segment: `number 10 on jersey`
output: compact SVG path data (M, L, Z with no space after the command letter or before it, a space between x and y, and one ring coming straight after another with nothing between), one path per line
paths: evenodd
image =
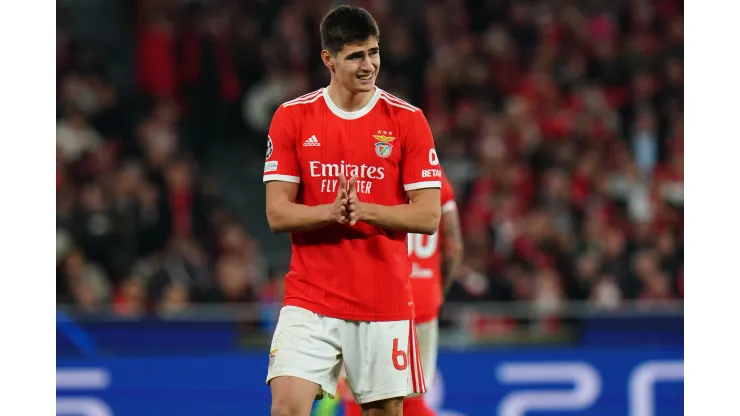
M408 256L414 256L419 259L426 259L432 257L436 252L438 244L438 232L431 235L417 234L408 234Z

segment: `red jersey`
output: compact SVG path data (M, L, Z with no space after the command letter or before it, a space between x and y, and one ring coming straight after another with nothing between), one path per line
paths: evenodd
M348 178L357 174L356 190L361 201L389 206L408 203L407 191L429 188L440 188L442 176L430 128L421 110L377 88L367 106L355 112L344 112L332 102L325 89L318 90L282 104L275 113L270 127L263 181L286 181L300 184L295 203L312 206L333 203L338 191L340 171ZM285 278L284 304L304 308L325 316L348 320L377 321L413 319L413 303L409 279L411 265L407 253L406 233L386 230L361 222L353 226L336 223L311 231L291 233L292 256L289 271Z
M408 234L408 256L412 263L411 284L415 304L416 322L425 322L437 318L443 298L442 293L442 283L440 249L439 231L433 235L413 234ZM455 193L443 172L441 183L441 199L442 215L456 210Z

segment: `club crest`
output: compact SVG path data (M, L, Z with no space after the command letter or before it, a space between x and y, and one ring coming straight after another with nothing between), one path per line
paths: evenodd
M389 143L396 139L395 137L387 136L388 132L382 132L383 134L379 131L377 135L372 135L377 141L374 145L376 154L382 158L387 158L391 153L394 147Z
M276 355L277 349L275 349L270 351L268 363L268 368L273 366L272 365L274 364Z

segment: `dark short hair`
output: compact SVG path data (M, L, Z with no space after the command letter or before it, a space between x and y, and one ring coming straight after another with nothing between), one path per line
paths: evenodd
M363 42L371 37L375 37L379 39L379 29L375 20L369 12L364 9L355 6L341 5L329 11L323 19L320 26L322 48L328 50L331 54L336 54L347 44Z

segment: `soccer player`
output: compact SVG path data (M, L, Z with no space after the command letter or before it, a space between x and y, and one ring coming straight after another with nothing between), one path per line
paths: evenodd
M452 278L462 259L463 247L459 217L453 189L443 172L440 203L442 215L438 232L432 235L408 234L408 254L413 266L411 280L416 313L415 318L420 353L426 387L431 389L436 371L438 334L438 318L441 305L445 294L449 288ZM419 395L403 400L403 415L408 416L430 416L434 414L425 403L423 396ZM361 410L351 397L344 396L345 416L361 416Z
M411 268L406 239L408 233L433 234L439 227L441 172L430 128L421 110L375 86L380 65L379 28L370 13L357 7L340 6L330 11L321 22L322 60L332 76L329 86L281 104L274 114L269 133L264 174L267 218L273 232L291 232L292 259L285 281L285 296L271 344L267 378L272 394L272 415L309 415L315 397L334 396L342 363L352 392L366 415L401 415L404 396L426 392L418 349L410 281Z

